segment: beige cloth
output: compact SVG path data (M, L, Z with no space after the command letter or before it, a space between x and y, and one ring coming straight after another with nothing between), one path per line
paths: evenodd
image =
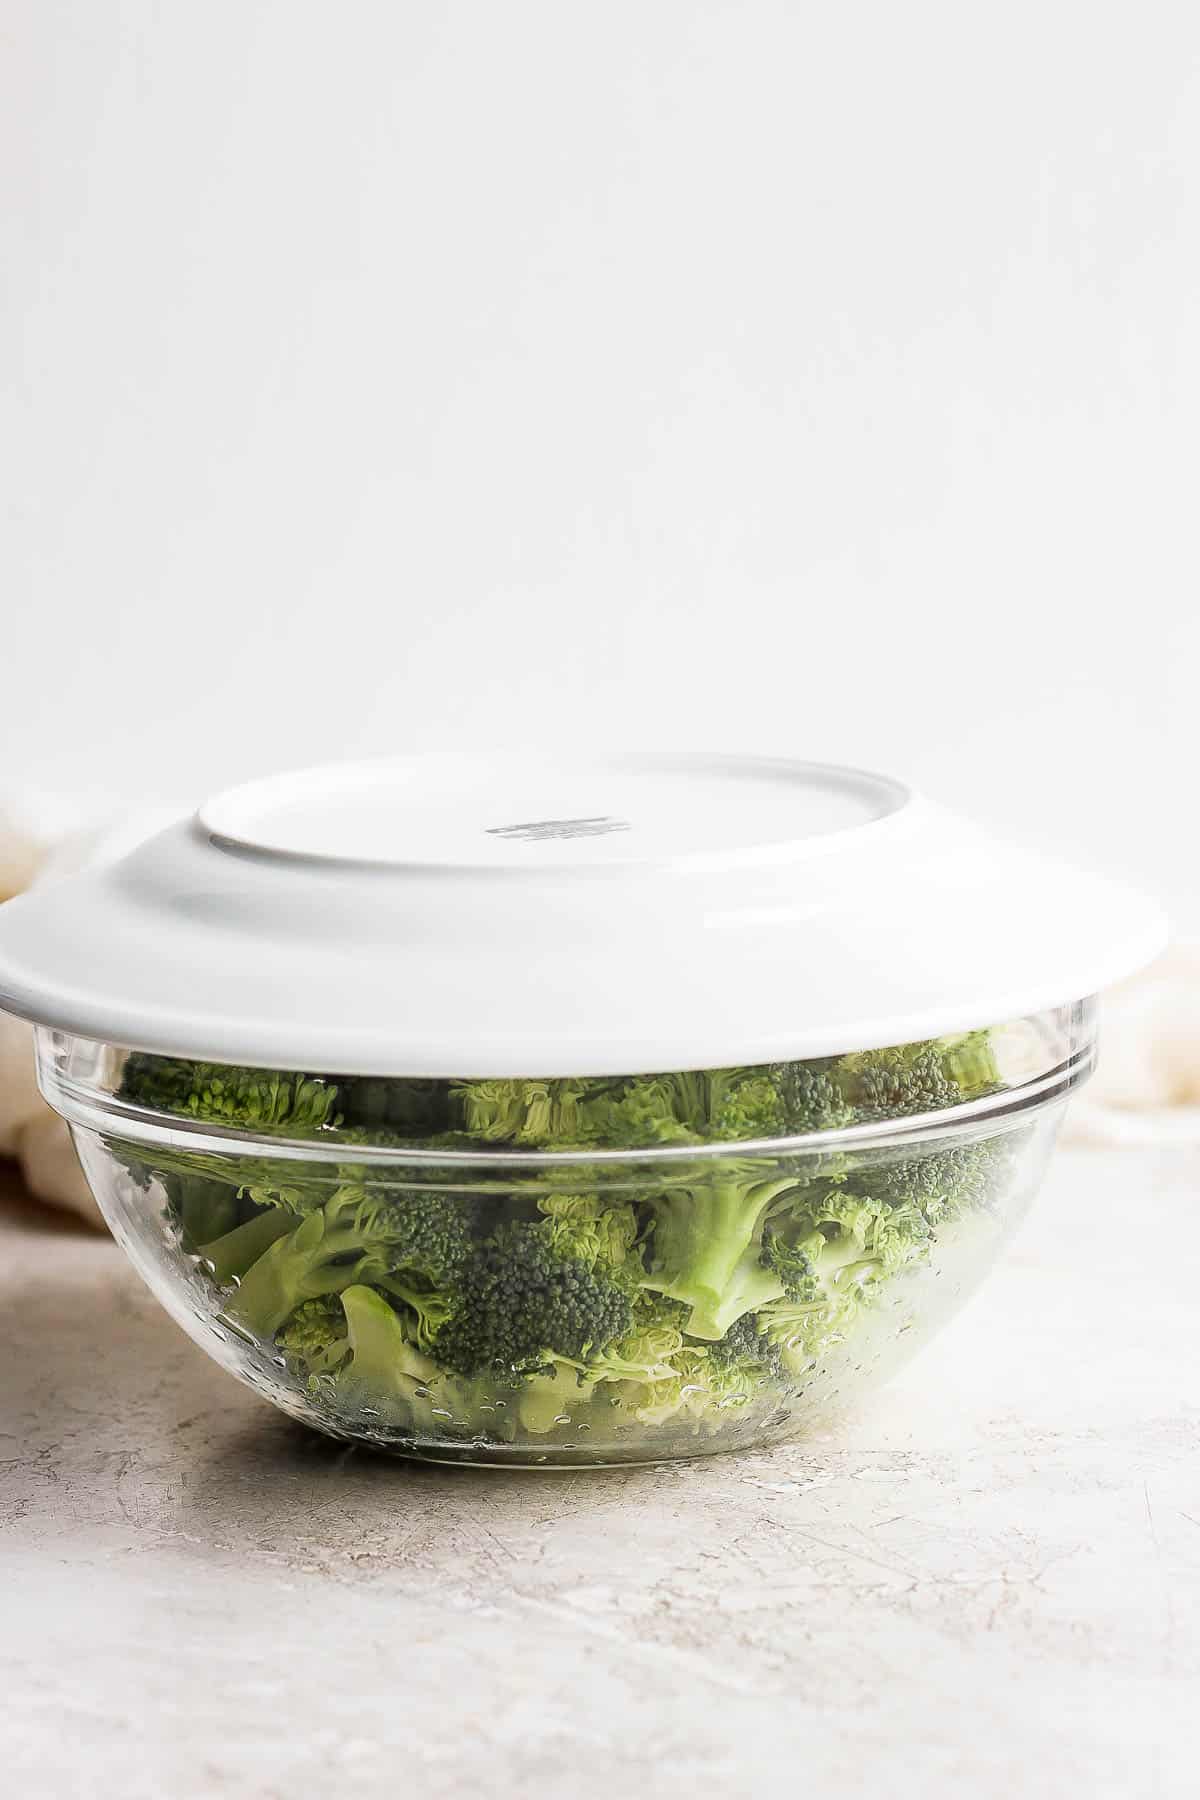
M84 1177L66 1125L42 1098L36 1084L32 1027L0 1011L0 1155L17 1159L30 1193L99 1227L103 1223ZM51 851L0 809L0 903L40 879L49 879L87 861L103 840L102 834L81 834Z
M1066 1141L1107 1145L1183 1145L1200 1143L1200 942L1177 942L1144 971L1105 993L1102 1004L1100 1057L1097 1072L1068 1113Z

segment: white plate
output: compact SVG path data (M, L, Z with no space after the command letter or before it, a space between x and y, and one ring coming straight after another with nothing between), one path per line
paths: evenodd
M799 761L696 755L557 756L430 754L324 768L252 783L220 795L118 861L8 903L0 913L0 1006L79 1035L166 1053L326 1072L459 1076L634 1073L835 1054L999 1021L1087 996L1151 958L1166 936L1159 910L1136 892L999 841L879 775Z

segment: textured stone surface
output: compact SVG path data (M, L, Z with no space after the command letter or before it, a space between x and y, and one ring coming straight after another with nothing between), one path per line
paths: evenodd
M1072 1152L1060 1158L1030 1222L983 1294L902 1377L839 1432L788 1450L661 1469L539 1474L427 1469L372 1459L304 1435L211 1364L160 1312L113 1246L9 1210L0 1245L0 1721L11 1788L25 1796L235 1796L268 1800L305 1793L603 1797L796 1791L802 1795L1171 1800L1200 1788L1200 1236L1195 1227L1200 1161L1185 1154Z

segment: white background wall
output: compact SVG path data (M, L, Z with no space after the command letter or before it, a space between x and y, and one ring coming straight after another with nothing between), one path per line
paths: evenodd
M895 766L940 796L1158 886L1185 925L1199 926L1196 550L1200 184L1200 12L1189 3L839 4L649 0L306 4L291 0L9 0L0 13L3 682L0 785L92 807L124 794L186 802L240 774L350 752L465 740L756 746Z

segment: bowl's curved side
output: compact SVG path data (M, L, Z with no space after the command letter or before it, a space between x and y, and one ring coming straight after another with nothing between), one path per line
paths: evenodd
M1063 1110L1062 1101L1049 1101L1020 1118L982 1124L973 1142L993 1172L955 1216L938 1216L937 1184L928 1176L940 1155L964 1152L960 1133L948 1153L936 1137L873 1148L870 1163L842 1169L814 1155L812 1176L840 1199L871 1186L907 1207L906 1191L926 1191L929 1232L881 1280L868 1254L836 1274L820 1308L798 1306L781 1322L780 1301L753 1314L765 1358L732 1379L714 1347L690 1341L676 1380L666 1346L667 1368L594 1379L595 1366L559 1364L512 1378L446 1376L421 1356L396 1375L385 1395L366 1393L339 1377L311 1371L270 1334L244 1330L235 1320L238 1282L218 1282L212 1261L186 1244L178 1203L178 1168L155 1168L154 1153L77 1125L73 1131L84 1171L111 1230L140 1276L183 1330L226 1370L289 1415L328 1435L424 1460L543 1467L666 1461L797 1440L828 1423L904 1366L975 1291L1024 1217L1040 1184ZM490 1187L486 1201L498 1221L528 1218L533 1204L527 1179L507 1193ZM746 1174L747 1192L776 1173L771 1157L760 1157ZM230 1195L246 1181L245 1155L230 1159ZM199 1179L220 1186L222 1166L208 1157ZM329 1170L311 1208L319 1211L333 1182Z

